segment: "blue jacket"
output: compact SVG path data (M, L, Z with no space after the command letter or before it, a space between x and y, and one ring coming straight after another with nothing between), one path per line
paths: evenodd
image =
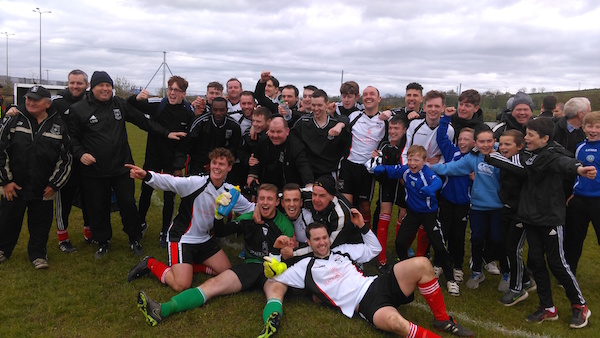
M461 176L446 176L442 177L443 184L442 186L441 195L450 202L459 205L465 205L470 203L472 182L468 175ZM451 142L447 135L447 131L451 118L448 116L443 116L440 121L436 136L438 145L446 162L457 161L466 155L460 152L459 148L455 144Z
M386 173L389 178L402 178L405 183L405 199L408 207L411 211L419 213L426 213L437 212L438 203L434 193L442 187L442 181L429 167L425 166L418 172L413 174L407 165L383 165L376 168L383 167Z
M500 188L500 169L490 165L484 161L484 156L480 152L472 152L463 157L459 160L443 164L434 164L431 168L436 174L441 175L456 176L467 175L475 171L475 178L472 186L471 203L472 210L489 210L500 209L504 206L498 195Z
M577 159L583 162L583 166L595 166L597 170L600 170L600 141L590 142L586 140L577 146L575 155ZM578 196L595 198L600 197L600 175L597 175L595 179L591 180L585 177L577 175L573 190L573 194Z

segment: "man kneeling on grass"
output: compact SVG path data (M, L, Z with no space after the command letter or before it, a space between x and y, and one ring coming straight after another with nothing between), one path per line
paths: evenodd
M284 271L273 280L292 287L308 289L325 304L335 307L348 317L352 317L355 312L381 330L392 332L404 337L440 337L426 329L410 322L400 315L397 309L399 305L410 303L414 298L414 289L418 287L434 314L433 326L437 329L449 332L459 336L474 336L473 332L459 325L447 314L442 293L431 264L426 257L417 257L396 263L388 273L378 276L366 277L355 268L354 264L367 262L377 256L381 247L375 235L362 222L353 220L362 217L357 209L352 209L353 223L360 228L364 242L360 244L344 244L337 246L331 252L329 235L325 226L317 221L310 224L306 227L307 242L313 251L313 257L306 257L285 270L285 265L276 261L265 263L265 273L272 271ZM267 282L266 285L278 283Z
M143 313L149 325L154 326L161 322L163 318L175 313L202 306L209 299L217 296L230 294L262 287L265 292L267 299L263 315L265 328L259 337L268 337L274 334L281 319L283 295L279 296L281 292L273 290L273 283L265 284L266 278L263 272L263 258L273 254L279 254L279 248L274 247L278 237L283 236L287 238L284 242L291 240L294 234L294 228L290 220L283 214L276 209L279 203L277 187L271 184L262 184L257 190L257 209L263 224L255 223L252 212L241 215L237 220L225 224L222 217L215 212L215 235L221 237L236 233L244 236L246 258L244 262L236 265L213 278L206 281L198 287L186 290L173 297L169 302L159 304L148 297L143 291L138 293L138 306Z

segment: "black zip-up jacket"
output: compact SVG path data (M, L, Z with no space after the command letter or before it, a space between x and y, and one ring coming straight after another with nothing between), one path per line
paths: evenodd
M130 105L122 98L113 96L107 101L103 102L95 99L91 91L87 98L72 105L69 109L69 116L68 125L71 138L71 150L76 161L80 161L83 154L88 153L95 157L97 163L87 166L82 164L82 175L90 177L110 177L122 175L128 172L124 165L134 163L128 141L126 126L126 121L133 123L141 129L168 136L169 131L155 122L146 119L142 113Z
M175 105L167 103L161 111L157 111L161 103L161 98L152 98L139 101L136 100L136 95L132 95L126 101L137 109L148 114L150 118L171 132L187 132L190 125L194 117L194 113L186 108L185 102ZM162 169L184 169L186 157L183 140L174 140L166 138L161 134L150 132L147 137L146 152L145 156L147 161L154 163L162 163Z
M485 156L485 162L496 167L501 168L501 186L498 195L505 207L512 209L516 211L518 207L521 193L520 191L525 179L525 176L517 174L512 171L502 167L502 163L508 161L513 162L516 166L520 166L520 158L519 153L508 159L506 158L498 152L494 152Z
M69 115L64 113L70 108L68 107L81 100L86 96L86 91L81 95L77 97L73 96L68 89L64 89L59 91L53 99L52 104L56 109L59 114L61 114L61 118L67 122Z
M474 129L476 134L480 130L485 129L485 124L483 118L483 113L481 109L475 112L472 118L468 120L458 117L458 114L454 114L451 118L451 122L454 129L454 138L453 143L457 144L460 132L463 128L468 127Z
M555 124L554 140L563 146L567 150L572 154L570 156L574 157L576 146L580 143L584 141L586 137L584 132L583 132L582 128L579 128L570 133L567 127L567 118L562 116Z
M28 112L23 104L16 108L20 111L16 117L5 117L0 126L0 186L4 186L9 183L14 182L23 188L16 193L27 200L41 200L46 187L50 187L57 192L67 181L70 175L73 159L69 150L69 137L65 123L55 109L49 109L48 117L38 125L37 119Z
M495 140L499 140L500 136L507 130L511 130L514 129L520 131L526 136L526 127L517 122L515 118L509 113L504 120L498 124L492 129Z

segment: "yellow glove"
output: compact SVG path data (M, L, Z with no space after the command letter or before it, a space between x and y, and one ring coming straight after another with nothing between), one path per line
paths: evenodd
M267 256L266 256L262 258L266 261L264 262L263 263L264 269L264 273L267 278L273 278L283 273L287 269L287 265L285 263L277 261L277 259Z
M224 216L219 213L219 207L222 206L227 206L230 204L232 195L228 192L222 192L215 200L215 218L219 220L223 218L223 217Z

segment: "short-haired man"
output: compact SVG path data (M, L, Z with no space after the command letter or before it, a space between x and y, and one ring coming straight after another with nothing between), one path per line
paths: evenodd
M223 85L216 81L208 82L206 94L205 98L198 96L192 103L192 105L195 109L195 116L211 113L211 108L214 98L219 97L223 97Z
M556 105L554 110L553 111L553 119L555 123L561 118L566 115L565 114L564 111L564 107L565 103L563 102L558 102Z
M468 89L461 93L458 98L458 109L451 107L447 107L446 110L451 116L451 121L455 137L452 143L457 144L459 135L461 130L466 127L473 129L476 132L486 127L486 126L483 120L483 113L480 108L481 96L475 89Z
M235 157L241 138L241 130L239 125L231 116L227 115L227 102L225 98L221 97L215 97L212 102L211 107L211 113L198 116L193 122L191 126L186 140L189 157L188 169L187 174L192 175L209 172L208 165L210 161L208 154L214 149L221 147L227 148Z
M407 123L415 119L420 118L424 118L425 114L424 110L420 107L423 100L423 87L419 83L413 82L406 85L405 102L405 107L399 108L393 108L389 110L384 111L383 114L387 115L392 114L400 114L406 119Z
M163 98L149 98L149 92L145 89L138 94L130 96L127 102L134 107L148 114L151 119L170 131L168 138L161 135L150 133L147 138L145 161L143 166L144 170L150 170L180 176L185 165L185 152L183 143L181 139L186 136L187 130L194 116L191 106L185 99L188 81L179 76L173 76L168 80L167 97ZM159 238L159 243L162 248L166 248L166 233L173 217L175 193L170 191L164 191L163 197L164 203L162 217L162 226ZM146 228L146 216L151 203L153 188L143 182L139 199L139 215Z
M546 117L553 118L554 116L553 112L555 108L557 103L557 99L556 97L552 95L544 96L541 107L541 113L536 117Z
M498 140L504 131L512 129L520 130L525 136L526 132L526 124L532 117L534 106L533 101L530 96L523 92L519 92L511 99L509 109L510 109L510 113L503 115L504 120L495 126L492 130L494 134L494 138Z
M257 83L254 93L256 99L259 105L266 106L273 111L273 104L277 105L278 101L279 91L279 81L275 77L270 74L270 71L266 70L266 71L261 72L260 79ZM272 113L277 113L276 111Z
M425 118L414 119L410 123L406 133L406 144L402 154L402 163L407 163L407 150L413 145L422 145L427 151L427 160L431 165L439 162L443 163L444 160L436 140L437 132L441 115L445 110L445 93L433 90L427 93L424 98L424 107L426 115ZM447 134L449 139L454 139L454 128L449 125Z
M241 94L243 90L241 82L236 78L230 78L226 84L227 94L228 114L238 113L242 111L241 105L240 104Z
M231 196L232 185L224 181L231 170L234 160L233 156L227 149L217 148L209 154L210 160L210 172L206 175L195 175L186 178L146 171L136 166L128 165L131 177L145 181L149 185L157 189L172 190L182 197L178 215L174 219L167 234L169 261L168 265L148 256L130 270L128 277L129 282L150 273L157 277L163 284L167 284L176 291L183 291L191 286L194 266L202 269L206 273L214 272L218 274L230 268L230 262L216 240L212 238L210 233L214 225L214 213L225 194ZM233 212L244 213L254 210L254 204L247 201L244 197L240 196L233 207Z
M11 256L20 234L26 208L28 212L28 224L29 236L28 253L29 259L36 269L48 268L46 247L53 216L53 196L69 179L73 159L69 151L69 137L66 126L55 109L51 107L50 91L41 86L32 86L25 95L25 103L17 107L18 115L13 117L3 117L0 129L0 264Z
M113 96L113 81L105 71L95 71L90 82L91 94L70 107L68 125L71 138L71 150L75 159L83 164L82 171L82 192L85 196L85 207L92 216L90 220L92 239L98 242L99 248L95 255L98 259L104 257L108 252L112 231L110 219L111 189L115 194L123 225L123 231L128 234L130 247L135 255L143 255L143 249L140 243L143 229L134 198L135 186L124 165L134 163L127 138L126 122L132 122L142 129L168 136L169 131L154 121L145 119L144 115L121 98Z
M345 244L334 248L330 241L328 229L321 223L313 222L306 229L307 243L312 248L313 256L304 258L274 278L274 280L292 287L307 289L326 305L334 307L350 318L357 312L368 321L381 330L392 332L402 336L422 337L427 336L438 336L425 329L410 322L400 315L397 309L400 305L412 302L417 287L435 315L433 324L436 329L452 333L458 336L472 336L474 333L458 324L447 313L442 293L430 262L424 257L413 258L395 264L391 271L383 275L368 277L359 272L354 264L368 262L378 254L381 249L376 237L365 224L360 213L354 208L351 221L360 229L364 244Z
M337 172L339 163L346 149L349 136L348 130L342 126L350 124L346 116L341 116L332 117L327 114L328 96L323 90L318 90L313 93L311 102L312 108L312 114L305 115L298 120L292 129L291 135L294 146L299 146L304 148L308 157L313 173L313 177L318 177L324 175L333 175L337 177Z
M298 111L303 114L311 113L310 112L312 108L311 105L312 94L318 89L316 86L312 85L308 85L304 87L302 98L299 105Z
M247 133L250 129L252 125L252 113L256 108L256 104L253 92L249 91L243 91L240 95L238 104L240 109L234 112L229 111L230 116L240 125L241 133L243 135ZM231 103L228 101L228 105Z
M354 81L348 81L343 83L340 87L341 102L336 102L336 108L335 115L339 115L348 116L355 111L364 110L364 105L358 102L360 95L359 85Z
M304 147L295 147L289 140L289 128L286 120L280 116L276 116L271 120L267 134L268 138L263 141L256 147L256 151L253 156L258 160L257 164L250 167L246 183L249 187L253 182L258 183L272 183L281 190L286 183L297 183L306 186L313 183L312 171Z
M197 287L186 290L171 298L169 302L159 304L148 297L143 291L138 294L138 306L146 318L147 323L152 326L159 324L164 318L173 314L202 306L210 299L219 296L260 288L264 290L267 300L263 313L265 328L260 337L269 337L275 333L281 320L283 295L275 297L271 288L274 284L267 284L263 266L263 258L279 254L279 249L276 245L276 241L280 236L290 240L294 233L293 227L289 220L277 208L280 202L277 188L270 184L263 184L258 189L257 209L263 224L259 224L254 221L252 211L241 215L236 221L224 223L223 218L215 221L215 234L220 237L232 234L243 235L246 254L245 261L226 270Z

